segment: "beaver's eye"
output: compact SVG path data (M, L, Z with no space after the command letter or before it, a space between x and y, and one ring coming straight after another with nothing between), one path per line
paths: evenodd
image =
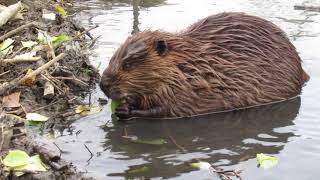
M130 64L128 63L124 63L122 66L123 70L128 70L130 68Z

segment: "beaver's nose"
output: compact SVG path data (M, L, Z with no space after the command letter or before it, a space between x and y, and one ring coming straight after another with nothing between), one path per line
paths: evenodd
M116 76L108 74L106 74L104 73L101 78L100 83L100 85L99 83L101 89L105 94L105 95L109 97L110 96L109 92L110 94L110 90L109 90L112 83L113 82L116 80Z
M109 97L109 91L110 93L109 89L110 85L109 87L109 83L101 78L100 84L98 85L100 85L100 89L104 92L105 95Z

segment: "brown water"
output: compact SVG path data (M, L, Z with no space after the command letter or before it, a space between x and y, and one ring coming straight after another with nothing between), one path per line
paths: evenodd
M135 177L150 179L212 179L216 178L215 174L191 169L187 163L199 159L227 169L243 169L242 176L245 179L319 179L320 145L320 52L320 13L294 10L292 6L304 4L320 5L319 0L203 0L199 1L185 0L141 0L142 5L133 7L128 0L91 0L75 2L78 13L75 18L85 27L99 25L92 33L96 36L101 35L95 46L91 59L94 65L100 66L101 71L106 67L110 58L115 51L131 32L148 28L172 31L180 30L199 19L215 13L226 11L238 11L245 12L265 18L280 26L289 36L299 52L304 62L304 67L311 77L300 97L284 103L234 112L194 118L188 120L166 121L141 121L125 123L115 123L111 122L110 104L104 106L103 112L82 118L73 123L70 128L57 132L55 136L64 135L57 138L56 143L68 154L63 154L64 158L71 161L80 169L96 179L127 179ZM258 152L273 155L279 158L280 163L272 169L265 170L258 168L255 157ZM120 137L125 133L143 138L164 139L169 143L162 145L152 145L133 143ZM105 97L98 87L92 94L92 103L97 104L98 97ZM90 160L90 154L84 146L85 143L94 154ZM141 168L146 170L137 174L131 171ZM172 138L176 141L177 145L172 142Z

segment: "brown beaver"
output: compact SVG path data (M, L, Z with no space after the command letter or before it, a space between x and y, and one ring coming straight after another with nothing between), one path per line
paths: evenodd
M109 98L118 100L122 97L127 101L115 110L118 116L124 118L136 116L151 117L180 117L224 110L230 110L285 100L298 95L303 85L309 78L302 68L301 61L295 48L281 29L269 21L242 13L220 13L203 19L195 23L182 32L174 33L147 30L130 36L116 52L111 59L108 67L103 73L100 86L103 91Z

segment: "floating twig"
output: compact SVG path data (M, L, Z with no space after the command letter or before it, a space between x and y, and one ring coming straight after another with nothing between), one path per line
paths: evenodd
M90 154L90 157L87 161L87 162L91 160L94 155L91 151L87 146L88 145L84 144L85 148L87 149Z
M61 158L61 154L67 154L68 152L67 151L63 151L55 142L52 143L56 146L60 153L59 155Z
M184 152L187 152L187 150L176 142L174 138L170 135L169 137L172 142L181 150Z
M85 29L82 27L80 27L76 24L72 22L72 24L76 30L82 31ZM90 39L94 39L92 35L91 35L89 31L85 33Z
M127 130L126 126L124 129L123 136L128 136ZM107 123L108 123L108 122L107 121Z

